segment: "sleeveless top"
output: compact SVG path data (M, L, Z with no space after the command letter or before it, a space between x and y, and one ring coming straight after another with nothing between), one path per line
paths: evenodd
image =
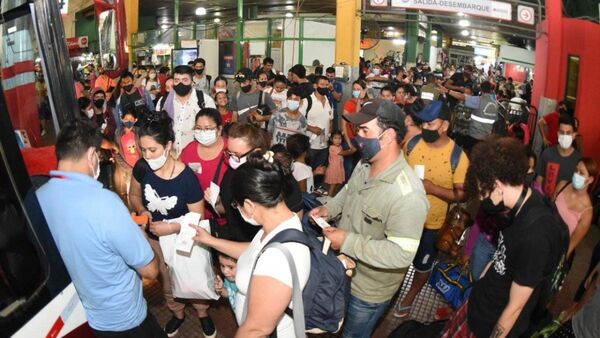
M580 212L577 212L573 210L569 209L565 196L561 191L555 200L555 204L562 219L567 225L569 229L569 234L572 235L576 228L584 212L592 208L591 206L584 209Z

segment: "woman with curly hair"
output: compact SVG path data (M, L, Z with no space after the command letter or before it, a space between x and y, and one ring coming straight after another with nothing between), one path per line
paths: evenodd
M454 315L444 330L444 337L519 337L525 333L529 327L536 308L547 301L552 277L568 246L568 233L565 241L566 226L560 223L543 198L524 184L528 165L528 160L525 147L517 140L509 138L492 138L478 144L472 149L470 166L467 173L466 188L471 198L478 198L481 202L481 208L490 215L496 215L507 211L498 238L498 246L493 259L486 268L481 279L475 284L469 299Z

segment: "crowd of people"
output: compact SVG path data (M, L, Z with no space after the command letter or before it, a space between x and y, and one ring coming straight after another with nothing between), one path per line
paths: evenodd
M446 337L522 337L539 329L542 311L556 294L552 285L557 269L566 267L593 223L591 193L599 173L595 160L584 156L577 142L579 123L565 106L539 123L546 149L538 156L531 151L532 127L527 125L527 110L533 80L518 87L494 68L486 73L470 65L433 70L424 63L411 68L385 63L361 62L360 75L345 93L333 67L317 66L311 75L302 64L291 67L286 76L273 70L273 60L266 57L260 66L240 69L232 80L206 74L203 58L170 68L138 67L112 81L101 69L91 80L89 95L80 91L78 118L63 127L56 143L58 170L51 172L52 179L37 192L48 224L87 313L89 323L97 337L174 337L185 320L185 306L194 307L205 337L216 337L217 329L208 312L212 300L175 298L168 265L159 238L184 232L190 225L172 221L193 212L210 221L210 230L194 225L194 241L211 250L217 275L211 288L229 300L239 327L235 337L297 337L305 332L288 310L299 306L295 291L313 289L318 259L304 240L282 241L277 248L271 243L295 230L322 239L343 265L350 285L339 328L342 337L370 338L401 286L410 265L415 271L405 296L391 310L396 317L407 319L438 261L446 259L436 244L448 219L450 205L469 205L474 217L460 255L475 280L470 296L450 315L441 333ZM600 310L596 258L580 296L568 317L571 337L600 336L596 319ZM141 278L158 279L172 317L159 325L143 299Z

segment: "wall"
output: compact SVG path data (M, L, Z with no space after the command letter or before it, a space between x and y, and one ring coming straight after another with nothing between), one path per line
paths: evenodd
M403 53L405 49L405 45L398 45L393 43L392 40L380 39L378 44L374 47L368 50L364 50L364 58L367 60L375 60L379 61L385 57L389 51L398 51L401 53Z
M69 6L67 15L63 15L63 22L65 33L65 37L67 38L76 36L75 27L76 17L76 13L83 9L93 5L93 0L70 0L68 6Z

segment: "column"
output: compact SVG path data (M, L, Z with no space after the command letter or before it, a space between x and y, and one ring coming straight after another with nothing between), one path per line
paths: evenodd
M431 39L432 33L431 35L432 30L432 26L429 22L427 25L426 38L424 42L423 49L423 59L425 63L429 63L430 57L431 43Z
M407 19L409 20L406 24L406 37L405 54L404 58L407 66L414 66L416 62L417 55L418 35L418 14L408 14L407 10Z
M136 43L134 39L134 34L138 32L139 22L139 0L128 0L124 2L126 20L127 34L127 44L129 52L129 69L131 69L133 60L135 57L134 51Z
M359 73L354 70L359 68L360 39L361 31L361 18L359 10L361 9L362 0L336 0L336 41L335 60L336 64L345 63L349 65L353 68L353 73L355 79Z
M243 27L244 29L243 20L243 10L244 6L243 4L243 0L237 0L237 8L238 20L236 26L236 36L235 47L236 53L237 67L236 71L243 67Z
M173 41L175 49L176 48L180 48L179 29L179 18L180 4L180 0L174 0L174 22L173 31L174 37Z

